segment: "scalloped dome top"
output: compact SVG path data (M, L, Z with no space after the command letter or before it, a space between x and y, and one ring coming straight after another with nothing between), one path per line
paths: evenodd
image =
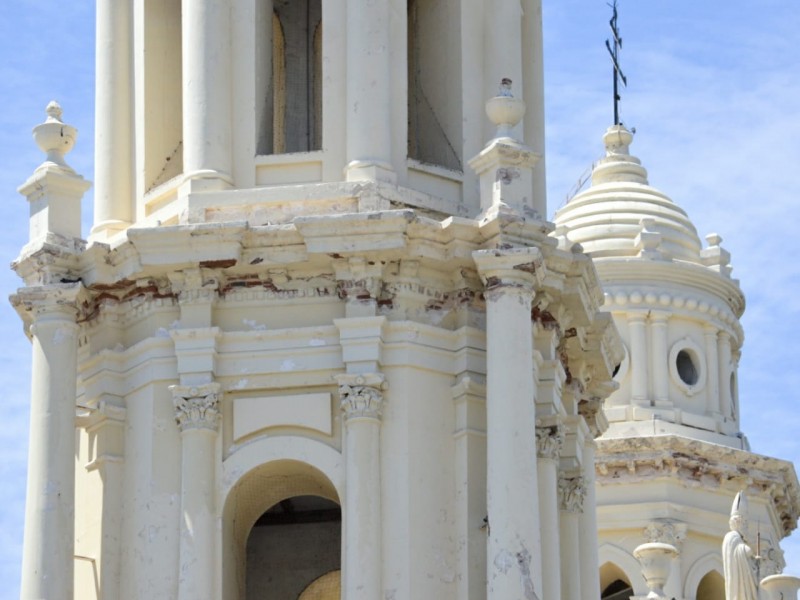
M623 125L611 126L603 136L607 155L593 167L591 187L574 197L556 213L555 222L558 227L564 227L570 241L580 243L584 250L595 258L647 256L700 263L702 245L695 228L684 211L665 195L648 184L647 173L639 159L629 154L629 148L634 136Z

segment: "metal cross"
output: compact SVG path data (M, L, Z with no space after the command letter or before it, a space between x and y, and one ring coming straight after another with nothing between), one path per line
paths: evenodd
M612 17L609 23L612 31L613 41L613 47L608 38L605 43L612 60L613 66L613 82L614 104L614 125L620 125L619 110L619 102L621 98L619 94L619 83L621 79L623 86L627 86L627 80L621 69L619 62L619 52L622 47L622 41L617 24L618 15L617 8L617 0L613 0L613 3L608 5L612 8Z

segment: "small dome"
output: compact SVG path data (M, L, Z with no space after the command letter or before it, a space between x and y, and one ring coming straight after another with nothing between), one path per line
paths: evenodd
M603 137L607 155L594 166L591 186L571 199L555 216L555 225L565 228L570 242L582 244L584 250L596 258L646 256L650 258L673 259L699 263L702 245L695 228L684 211L662 193L648 184L647 173L639 159L629 154L629 148L634 136L623 125L617 125L608 129Z

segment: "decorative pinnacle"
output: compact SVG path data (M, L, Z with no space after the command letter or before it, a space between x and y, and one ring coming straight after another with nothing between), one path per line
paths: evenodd
M498 95L488 100L486 104L486 113L490 120L497 128L495 139L514 139L512 130L522 119L526 111L525 103L520 99L514 97L511 90L512 86L512 80L508 78L502 78Z
M51 100L48 104L46 108L46 113L48 116L47 122L52 122L54 121L61 122L61 118L63 111L61 105L55 100Z
M47 159L38 169L55 166L70 172L74 171L65 163L64 155L73 148L77 135L77 129L61 121L62 109L58 102L53 100L46 107L47 120L43 123L33 128L34 139L39 148L47 154Z

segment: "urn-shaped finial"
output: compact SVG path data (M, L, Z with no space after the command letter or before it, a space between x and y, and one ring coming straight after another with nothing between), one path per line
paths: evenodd
M53 164L66 169L72 170L65 162L64 155L73 148L77 135L77 129L61 121L62 110L60 105L55 101L51 101L46 108L47 118L45 122L33 128L33 137L40 149L48 155L44 165Z
M669 576L671 568L671 560L678 555L678 550L669 544L653 542L640 545L633 552L634 556L639 562L647 585L650 591L646 598L651 600L662 599L666 597L663 589Z
M488 100L486 104L486 113L490 120L497 128L496 138L507 138L514 139L512 132L513 128L519 123L525 114L526 107L524 102L520 99L513 96L512 91L512 79L502 78L498 95Z
M761 586L767 596L768 600L796 600L798 592L800 588L800 578L781 574L767 576L761 580Z

